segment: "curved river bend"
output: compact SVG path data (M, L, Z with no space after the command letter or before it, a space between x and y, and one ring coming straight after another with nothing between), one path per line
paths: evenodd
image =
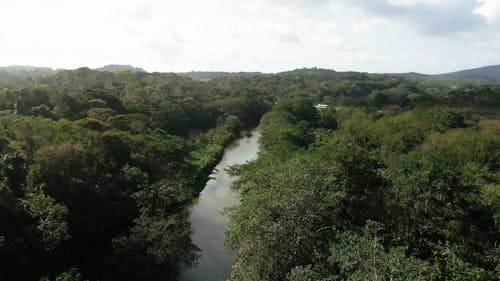
M226 169L232 165L237 164L243 164L256 158L258 153L258 141L260 137L260 133L258 129L254 129L249 136L243 137L233 142L225 149L223 157L216 167L210 179L201 193L197 203L192 207L189 219L193 232L192 237L193 243L201 249L200 256L197 266L185 270L181 276L181 280L186 281L214 281L225 280L229 275L234 258L234 252L224 247L224 237L228 224L228 219L223 213L225 208L234 206L238 204L238 195L229 188L236 178L228 174Z

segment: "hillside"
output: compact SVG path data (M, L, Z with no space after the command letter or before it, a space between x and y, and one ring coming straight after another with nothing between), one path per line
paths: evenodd
M426 74L414 72L404 73L393 73L389 74L403 77L408 79L419 80L430 80L440 82L448 82L460 80L474 81L493 82L500 82L500 65L492 65L473 69L469 69L453 72L441 74L433 75Z
M185 77L189 77L198 80L202 80L218 78L223 77L245 77L261 75L264 73L260 72L232 72L210 71L189 71L191 72L176 73L177 75Z
M0 83L9 83L26 82L30 80L51 76L57 74L61 70L65 69L55 69L48 67L41 67L27 66L15 65L13 66L8 66L0 67ZM135 67L130 65L124 65L113 64L109 65L94 69L103 72L115 72L123 70L129 70L133 72L146 72L145 70L139 67Z
M125 70L129 70L135 72L146 72L145 70L139 67L136 67L129 65L109 64L111 65L106 65L102 67L94 69L98 71L115 72Z
M414 72L410 72L406 73L392 73L388 75L393 75L403 77L409 79L416 79L414 80L426 79L431 77L434 75L425 74Z
M500 65L490 65L492 66L487 66L479 68L473 69L463 70L442 75L443 76L450 76L465 79L484 79L493 82L500 82Z
M0 82L6 83L7 82L24 82L30 79L34 79L48 76L57 73L57 71L51 68L45 67L21 66L8 66L4 67L0 67Z

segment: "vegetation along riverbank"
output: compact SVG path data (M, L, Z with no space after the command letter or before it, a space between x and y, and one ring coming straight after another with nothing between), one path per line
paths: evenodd
M181 269L196 263L198 249L192 242L187 208L197 197L227 145L245 129L261 125L260 153L258 160L232 169L240 178L233 187L241 196L241 205L231 209L226 244L237 252L230 280L497 280L499 275L500 161L500 87L490 81L455 79L438 80L398 75L357 73L318 69L303 69L275 74L260 73L212 77L201 80L169 73L152 73L121 70L110 72L81 68L47 73L27 79L1 80L0 89L0 280L178 280Z

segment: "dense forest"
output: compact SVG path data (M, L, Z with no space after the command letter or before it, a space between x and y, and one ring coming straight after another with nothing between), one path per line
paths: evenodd
M455 280L498 280L500 269L499 227L500 205L499 165L500 161L500 123L458 109L438 108L419 108L396 114L389 112L382 113L350 108L332 109L318 114L308 99L291 99L279 102L262 120L261 153L258 160L233 170L241 176L234 187L241 193L241 205L231 210L227 243L238 252L231 280Z
M257 125L261 116L272 103L253 89L234 89L195 82L172 74L110 73L80 69L60 73L38 83L6 86L0 91L0 150L2 154L0 160L0 240L1 280L38 280L43 277L52 280L59 274L80 274L91 280L172 280L178 276L180 266L191 265L196 258L196 249L190 242L190 228L186 221L186 205L194 200L220 157L224 147L243 128Z
M0 280L177 280L181 269L196 263L197 249L191 242L186 208L194 201L222 154L224 147L244 129L261 125L261 152L257 161L232 169L240 178L233 187L241 193L241 205L231 210L227 244L238 252L231 280L495 280L500 272L499 220L500 216L500 125L498 118L500 103L500 85L466 82L456 87L430 80L418 80L397 76L314 69L304 69L276 74L237 75L199 80L173 74L136 72L121 70L114 73L81 68L25 80L4 80L0 84ZM327 110L317 111L313 106L318 103L327 104Z

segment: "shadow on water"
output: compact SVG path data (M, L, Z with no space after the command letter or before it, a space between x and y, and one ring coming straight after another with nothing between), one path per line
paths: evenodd
M192 207L189 219L193 232L192 237L193 243L197 245L201 250L197 266L185 270L181 276L181 280L186 281L214 281L223 280L229 276L234 257L234 252L224 247L224 237L228 224L228 219L223 209L237 205L239 201L237 194L229 188L236 178L228 174L227 169L232 165L245 163L256 158L258 151L258 140L260 136L258 129L254 129L250 134L246 134L226 147L224 154L221 160L215 168L210 180L206 184L198 199L197 203Z

